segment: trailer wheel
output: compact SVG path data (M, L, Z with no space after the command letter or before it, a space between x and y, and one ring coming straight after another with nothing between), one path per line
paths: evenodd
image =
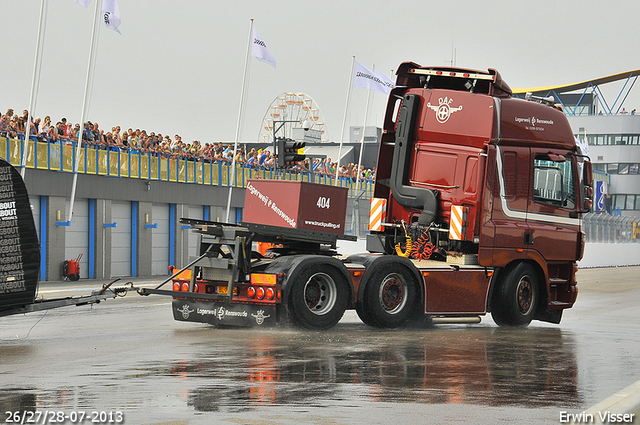
M320 330L329 329L339 322L346 310L348 299L348 291L346 279L336 268L323 264L315 264L308 267L300 274L296 278L292 284L289 296L289 308L292 321L296 324L309 329Z
M406 268L396 264L390 264L383 267L373 273L365 288L364 301L364 308L375 326L391 328L400 326L406 322L414 311L418 292L414 277Z
M520 263L506 272L506 275L499 281L492 305L492 317L499 326L526 326L531 322L536 311L540 296L540 289L538 281L537 273L531 265L524 263Z

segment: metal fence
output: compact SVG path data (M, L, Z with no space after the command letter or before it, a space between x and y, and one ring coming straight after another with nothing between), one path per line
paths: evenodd
M586 242L615 243L640 243L640 218L627 216L615 216L604 213L588 213L583 218L583 227L586 237Z
M197 158L182 159L178 158L169 158L150 153L115 148L107 149L101 146L87 145L80 148L78 173L138 179L245 188L249 179L273 179L310 182L331 185L335 185L335 176L314 173L272 169L241 164L236 164L236 172L232 182L232 164ZM0 156L15 166L20 166L25 155L27 168L73 173L73 166L76 159L77 143L65 140L46 142L30 140L25 153L23 136L18 139L0 137ZM367 180L358 184L358 195L364 193L364 198L370 198L373 194L374 182ZM349 197L356 197L356 183L354 179L346 178L339 178L338 185L349 189Z

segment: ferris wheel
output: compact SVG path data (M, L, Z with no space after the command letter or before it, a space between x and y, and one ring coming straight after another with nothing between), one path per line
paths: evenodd
M321 141L327 141L324 119L316 102L309 96L303 93L299 93L285 92L276 97L270 105L265 114L262 123L259 135L258 142L269 143L273 143L274 139L274 126L277 131L277 137L281 137L292 138L293 129L298 128L303 128L303 122L305 122L305 127L315 131Z

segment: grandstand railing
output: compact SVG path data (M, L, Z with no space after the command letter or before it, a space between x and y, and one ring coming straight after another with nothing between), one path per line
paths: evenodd
M232 165L200 158L191 159L166 158L153 153L146 153L134 151L88 144L80 148L78 173L116 177L229 187L245 188L249 179L273 179L310 182L331 185L335 185L335 176L313 173L288 170L279 170L236 163L235 181L231 182L232 172ZM69 140L45 141L30 140L25 154L24 149L24 139L21 134L18 139L0 137L0 156L16 167L21 167L23 157L26 153L26 168L72 173L78 144ZM358 191L362 198L369 198L373 196L373 181L365 180L359 182ZM356 183L354 179L340 177L338 186L349 188L348 197L356 197Z

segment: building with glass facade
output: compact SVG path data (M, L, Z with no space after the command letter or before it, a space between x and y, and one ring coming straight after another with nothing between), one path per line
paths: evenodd
M640 116L633 105L626 105L625 100L640 74L640 70L635 70L579 83L566 85L513 90L517 96L523 97L527 91L541 97L553 96L556 103L561 103L576 136L579 140L588 142L588 153L594 165L594 179L597 183L596 196L594 200L594 212L604 210L614 215L631 216L640 216ZM610 107L598 86L615 81L625 82L622 89Z
M594 171L607 174L608 182L606 201L608 211L622 215L640 216L640 116L635 114L627 113L614 115L600 115L570 116L569 120L575 133L579 137L586 137L589 145L589 154L594 166Z

